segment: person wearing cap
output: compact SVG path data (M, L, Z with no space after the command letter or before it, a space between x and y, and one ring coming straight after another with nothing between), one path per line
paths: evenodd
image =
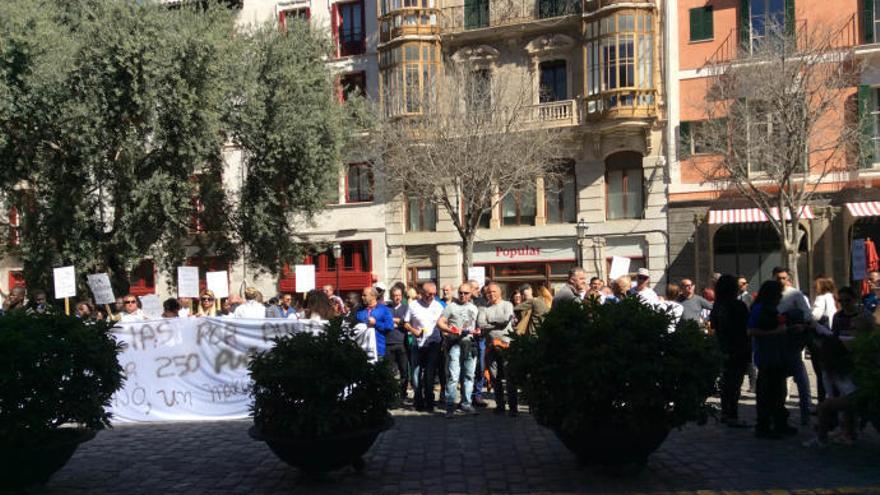
M373 286L377 293L377 299L380 304L385 304L385 295L387 291L387 288L385 284L381 282L378 282Z
M636 286L632 289L632 293L638 295L643 302L647 304L658 304L660 301L659 297L656 293L650 286L650 272L645 268L639 268L637 274L637 281Z
M574 267L569 270L567 284L558 290L554 296L552 305L556 306L560 303L571 301L577 301L582 300L587 288L587 276L585 270L580 267Z
M237 307L233 314L233 318L265 319L266 315L266 310L264 305L258 301L259 291L253 287L247 287L245 290L245 302Z

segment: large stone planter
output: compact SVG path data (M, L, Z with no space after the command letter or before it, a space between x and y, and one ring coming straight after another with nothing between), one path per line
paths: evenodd
M96 434L95 430L74 428L59 428L54 431L48 440L43 440L33 445L9 445L5 443L0 444L0 489L19 489L34 485L45 484L53 474L62 468L69 460L75 452L80 444L94 438Z
M355 431L333 436L316 439L302 439L269 435L263 432L255 425L249 429L249 434L253 439L265 442L276 456L288 464L298 468L307 474L313 475L342 468L350 464L359 472L365 467L362 457L374 443L379 434L393 426L393 419L389 416L384 424L376 428Z
M666 427L659 427L647 428L639 431L619 429L612 427L605 427L582 431L574 434L558 431L553 431L564 445L576 455L581 463L606 466L620 466L629 464L644 465L647 461L649 455L658 449L668 436L670 429Z

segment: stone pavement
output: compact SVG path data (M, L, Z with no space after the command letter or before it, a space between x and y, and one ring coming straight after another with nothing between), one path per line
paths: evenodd
M853 447L833 446L823 451L803 448L800 443L812 434L804 427L799 437L782 440L757 440L749 429L733 429L714 423L674 431L641 472L615 476L593 468L582 468L551 432L537 425L526 412L515 418L496 416L487 410L478 415L445 420L440 413L424 414L400 409L394 413L396 425L381 436L365 457L366 470L361 474L348 467L316 481L299 476L298 471L280 462L263 443L252 441L247 434L250 421L124 425L99 433L95 440L83 445L67 466L55 475L47 487L32 493L61 494L171 494L175 493L248 494L301 493L307 494L490 493L720 493L880 493L880 435L870 426ZM753 421L754 403L749 396L743 409L745 419Z

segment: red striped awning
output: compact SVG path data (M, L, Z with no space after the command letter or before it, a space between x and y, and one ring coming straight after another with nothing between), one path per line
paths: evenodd
M760 223L768 221L767 217L761 209L757 208L747 208L745 209L713 210L709 210L709 224L727 224L750 223ZM814 215L810 206L806 206L801 209L800 219L813 219ZM773 208L771 212L774 219L779 219L778 208ZM791 220L791 214L786 209L786 219Z
M869 217L880 216L880 201L871 201L867 202L845 203L848 210L853 217Z

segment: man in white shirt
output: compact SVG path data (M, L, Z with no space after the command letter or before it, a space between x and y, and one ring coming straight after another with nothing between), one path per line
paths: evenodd
M632 289L633 293L637 294L644 303L651 305L655 305L661 302L656 292L650 287L650 272L645 268L639 268L637 274L637 285Z
M122 297L123 309L119 317L119 322L135 322L148 320L143 311L138 306L138 302L137 297L131 294Z
M245 290L245 303L238 306L233 313L233 317L238 318L261 319L265 319L266 315L266 309L264 305L257 300L259 292L253 287L247 287Z
M404 328L416 337L416 343L412 354L413 366L413 374L414 404L416 410L432 412L435 405L435 398L433 390L434 380L440 355L441 334L437 327L437 323L443 311L443 307L435 298L437 293L436 284L427 281L421 288L420 296L417 300L409 302L407 312L404 318Z

